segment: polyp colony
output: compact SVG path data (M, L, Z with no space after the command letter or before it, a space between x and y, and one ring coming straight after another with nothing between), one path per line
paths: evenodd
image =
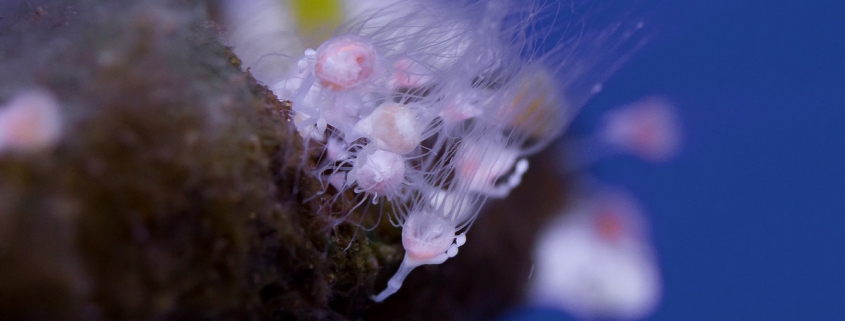
M406 252L399 270L389 281L386 289L371 299L381 301L397 291L410 271L420 265L441 263L455 255L466 240L466 233L487 198L504 198L519 184L528 167L527 156L543 148L560 133L574 110L565 107L555 75L560 69L547 64L555 49L543 50L549 34L532 18L541 10L535 7L498 1L465 3L453 6L435 6L430 3L401 2L401 6L387 7L353 20L315 50L309 49L298 59L296 73L270 86L278 97L291 101L295 126L306 143L324 150L314 174L338 195L350 189L357 195L356 206L389 202L391 224L402 227L402 241Z

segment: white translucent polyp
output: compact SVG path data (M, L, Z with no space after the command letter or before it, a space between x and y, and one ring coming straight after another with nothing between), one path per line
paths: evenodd
M452 221L436 213L420 211L412 213L408 217L403 225L402 238L403 244L408 257L420 261L425 261L444 253L452 243L455 237L456 227Z
M456 177L468 190L497 198L506 197L512 189L519 185L522 175L528 170L528 162L524 159L517 161L519 155L517 151L506 147L499 143L488 141L480 141L464 140L459 149L454 161L456 166ZM497 180L513 169L515 170L503 184L496 185Z
M320 85L333 90L344 90L354 88L365 83L374 72L377 65L377 53L373 45L366 39L356 35L349 34L333 38L323 43L316 51L316 59L314 65L314 74L319 80Z
M432 209L441 215L454 221L467 221L471 217L477 213L478 205L477 198L473 197L468 197L466 192L452 192L441 190L436 190L430 197L430 204Z
M358 135L369 138L374 147L402 155L410 153L420 144L421 138L421 131L419 127L417 114L407 105L391 102L387 102L376 108L371 114L364 118L355 125L355 130Z
M443 109L438 116L445 122L450 124L460 122L481 115L483 111L481 107L480 96L476 91L466 91L464 92L458 92L445 99Z
M370 298L377 302L381 302L398 290L409 273L418 266L428 264L441 264L451 257L457 255L459 246L467 241L463 234L456 236L456 231L454 223L438 214L429 212L414 212L408 216L403 227L403 245L406 251L404 258L398 270L388 282L386 289ZM456 240L460 244L455 244Z
M399 188L404 178L405 172L405 164L403 158L398 154L381 150L375 150L371 155L363 152L359 153L353 168L349 173L349 179L354 179L361 191L374 195L387 195L394 194Z

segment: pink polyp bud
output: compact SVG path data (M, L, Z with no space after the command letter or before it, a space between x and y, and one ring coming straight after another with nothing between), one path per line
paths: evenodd
M409 215L403 226L402 236L402 240L404 248L408 257L414 260L421 261L425 261L445 253L452 244L455 238L455 227L453 223L440 215L428 212L414 212Z
M358 157L351 173L356 181L360 189L370 194L379 195L387 195L395 193L398 189L403 180L405 172L405 164L401 155L381 150L377 150L371 154L359 153Z
M607 242L616 242L625 241L633 239L641 240L645 238L647 233L644 215L641 210L632 197L621 192L607 192L593 200L591 206L589 213L589 217L594 235L600 240Z
M478 94L459 92L452 97L447 98L444 102L444 109L437 115L446 122L449 123L457 123L478 116L482 114Z
M613 213L599 212L594 219L595 231L600 238L610 242L617 241L622 235L624 227L624 223L620 219L620 218Z
M390 85L395 88L406 88L421 87L426 85L434 79L430 71L425 68L420 64L409 58L403 58L394 63L394 71L390 80Z
M462 143L454 160L455 164L456 177L471 190L482 193L493 190L496 180L510 171L516 162L518 156L517 152L492 142L484 142L465 140Z
M19 94L9 102L0 112L0 150L10 149L27 150L36 150L50 147L60 138L61 130L61 121L58 103L51 93L41 90L34 90Z
M419 126L417 122L416 115L408 106L402 104L391 102L382 104L378 107L369 115L358 122L355 126L355 130L358 134L371 140L371 143L377 148L393 152L402 155L412 152L421 142L421 132L418 128Z
M374 46L367 40L359 36L349 34L325 41L317 50L314 66L314 74L319 80L320 85L332 90L342 90L356 87L367 81L374 71L377 63L377 54Z
M609 112L605 117L605 124L600 134L602 139L610 144L640 157L646 160L656 162L668 160L676 154L680 143L680 126L671 103L660 97L648 97L628 106Z

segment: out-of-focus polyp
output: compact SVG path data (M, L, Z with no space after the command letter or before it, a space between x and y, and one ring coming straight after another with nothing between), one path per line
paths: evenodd
M62 123L58 102L51 93L43 89L31 89L19 93L0 107L0 151L35 151L52 147L60 139Z
M680 146L681 136L680 124L672 103L666 98L659 96L650 96L607 113L604 118L604 123L599 133L601 140L615 147L631 153L647 161L656 162L669 160L676 154Z
M613 191L590 198L578 207L557 217L542 234L535 249L535 266L529 296L530 304L557 308L583 319L618 319L625 320L642 318L653 312L659 302L662 292L661 278L655 252L647 234L645 218L631 197L618 191Z

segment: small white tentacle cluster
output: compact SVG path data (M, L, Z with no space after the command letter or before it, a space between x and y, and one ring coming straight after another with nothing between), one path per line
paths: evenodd
M549 33L572 33L569 27L547 23L557 16L543 1L526 2L506 0L445 2L441 1L407 0L388 7L363 12L338 30L337 34L315 49L307 49L299 59L297 71L271 87L279 98L291 101L294 123L302 138L325 149L315 175L340 194L349 189L362 198L357 204L370 197L374 205L381 198L391 203L390 222L403 228L404 261L384 291L371 298L379 302L397 291L410 270L422 264L439 264L454 256L466 241L465 235L487 198L504 198L520 183L529 166L526 157L538 151L559 135L575 111L568 107L583 103L587 94L564 98L562 87L586 81L580 71L561 77L563 69L590 68L589 64L574 66L565 57L594 57L594 53L563 49L568 43L550 46L546 43ZM545 20L545 28L536 22Z

